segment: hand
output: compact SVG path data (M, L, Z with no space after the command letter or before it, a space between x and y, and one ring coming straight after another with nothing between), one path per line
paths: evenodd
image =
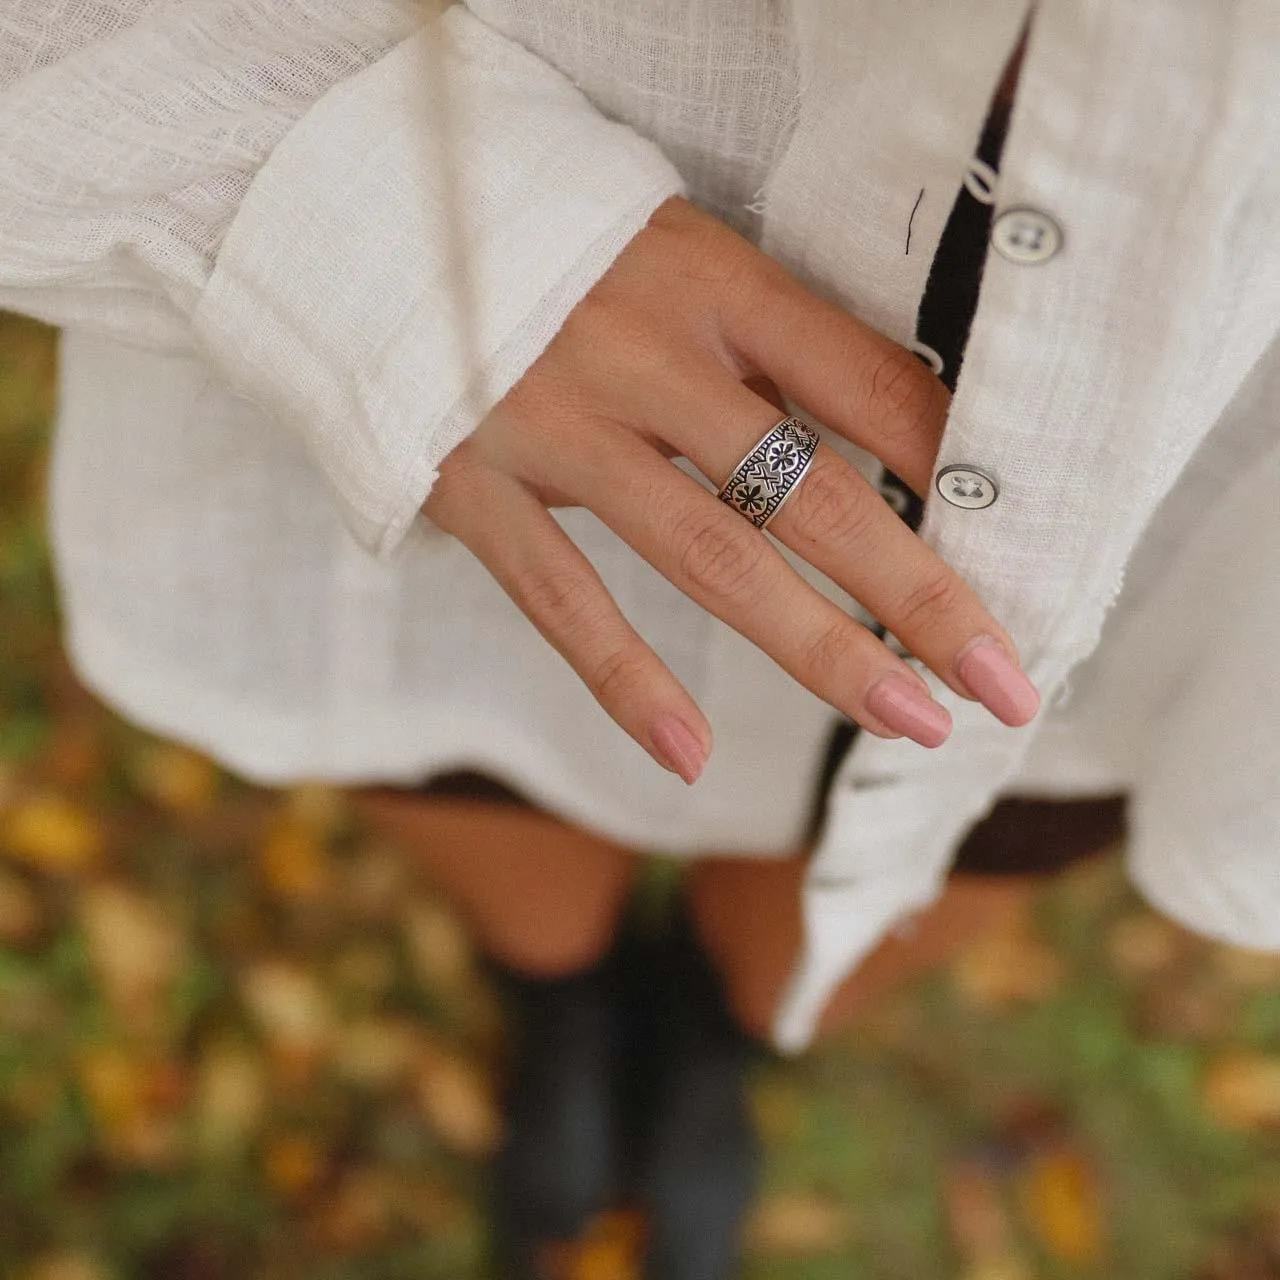
M914 356L811 292L726 225L684 199L667 200L573 311L553 341L468 440L448 455L423 513L470 548L587 685L607 712L662 765L693 782L710 752L711 728L688 693L624 618L594 570L546 509L556 505L584 505L688 596L753 641L804 686L874 734L939 746L950 731L950 717L911 666L793 571L763 533L669 462L682 455L716 486L781 415L778 387L807 412L875 455L920 494L929 484L948 405L947 390ZM1015 646L965 583L902 523L871 485L835 452L824 446L768 530L860 602L959 695L979 699L1006 724L1023 725L1035 715L1039 695L1017 666Z

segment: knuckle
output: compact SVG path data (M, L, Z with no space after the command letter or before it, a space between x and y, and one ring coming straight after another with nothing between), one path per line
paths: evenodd
M647 653L640 644L629 644L613 650L596 664L587 679L588 687L599 702L606 706L616 706L633 699L636 693L646 685L651 668Z
M699 511L682 517L674 532L674 541L678 550L680 571L685 578L715 598L733 601L741 599L749 593L761 567L767 547L744 523L741 528L735 527L740 517L729 515L727 520L718 512L706 513Z
M809 642L804 657L804 669L811 682L821 688L829 688L847 683L850 669L854 661L859 639L855 624L847 621L838 621L827 626Z
M879 431L905 437L932 437L945 416L946 393L942 383L907 349L894 347L886 353L873 370L869 387L869 414L875 428Z
M854 479L834 456L820 453L788 504L780 514L780 519L787 517L792 533L804 543L819 546L845 545L862 540L870 531L875 509Z
M548 572L539 570L527 573L517 580L515 594L527 614L543 629L559 637L571 636L590 628L599 618L599 604L589 587L578 574Z
M962 602L963 590L959 581L951 572L943 568L934 570L912 587L901 603L893 629L896 634L929 629L945 623L957 613Z

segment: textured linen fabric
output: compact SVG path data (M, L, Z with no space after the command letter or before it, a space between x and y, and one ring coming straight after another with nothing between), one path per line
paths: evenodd
M1280 681L1270 649L1280 626L1280 434L1280 236L1280 12L1259 1L958 0L471 0L435 21L390 0L100 0L92 5L9 0L0 11L0 303L63 325L62 404L52 472L52 527L72 655L85 680L136 720L201 746L250 778L410 782L445 768L477 767L614 838L674 853L781 854L798 839L833 714L675 591L583 511L560 513L626 611L710 713L718 745L702 781L686 790L621 735L467 552L415 515L441 459L536 358L571 308L666 195L683 191L755 241L821 294L908 344L934 253L1008 56L1031 21L994 208L1036 207L1063 227L1062 251L1034 267L990 255L938 465L973 464L998 480L999 501L976 512L929 497L922 531L1009 628L1047 700L1034 728L1011 732L928 677L956 720L951 742L935 753L862 735L837 775L806 889L806 950L774 1032L780 1048L803 1046L831 989L888 928L935 896L960 837L1000 794L1132 792L1132 874L1153 902L1196 929L1249 946L1280 947ZM870 476L871 459L835 441Z

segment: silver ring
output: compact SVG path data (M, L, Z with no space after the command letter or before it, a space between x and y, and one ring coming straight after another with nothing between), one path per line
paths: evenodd
M765 528L803 478L812 463L819 441L819 435L796 417L787 417L770 429L740 461L718 492L718 497L745 517L758 528Z

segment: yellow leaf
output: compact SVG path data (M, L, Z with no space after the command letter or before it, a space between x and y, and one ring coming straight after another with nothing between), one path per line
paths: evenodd
M255 965L245 973L241 986L245 1003L269 1042L289 1052L308 1056L324 1054L331 1043L333 1032L333 1016L327 996L313 974L288 961L268 960Z
M1112 926L1105 943L1113 967L1120 976L1135 980L1145 979L1172 969L1188 953L1189 941L1188 935L1168 919L1144 910L1124 916Z
M473 975L473 947L467 932L454 912L436 900L423 898L411 901L406 905L403 916L404 936L417 977L423 986L438 996L455 996L465 990Z
M846 1246L853 1234L853 1221L849 1207L818 1193L806 1191L791 1191L766 1197L757 1204L748 1222L746 1230L747 1248L753 1253L771 1255L806 1255L836 1251Z
M202 1059L196 1084L195 1111L196 1135L202 1149L214 1158L235 1156L256 1136L267 1106L267 1086L264 1068L258 1056L246 1047L227 1042L213 1045Z
M367 1018L345 1025L337 1034L334 1057L336 1071L349 1082L373 1089L390 1088L400 1081L412 1064L417 1046L417 1032L409 1024L388 1018Z
M3 825L0 846L12 856L41 871L57 873L74 873L86 871L99 864L105 847L100 825L80 808L53 794L47 794L29 799L14 806Z
M1034 936L1029 924L1017 920L978 939L963 951L953 966L952 975L958 994L972 1007L991 1013L1019 1004L1045 1000L1059 988L1064 978L1064 964L1055 952Z
M288 900L301 899L314 899L323 895L331 884L331 874L326 851L314 828L287 811L280 814L272 821L260 851L260 864L265 881L275 894Z
M143 1115L143 1071L137 1060L117 1047L99 1046L86 1050L79 1063L80 1083L90 1109L100 1129L110 1133L118 1133L135 1125Z
M308 827L322 840L328 839L337 833L348 821L348 806L345 794L340 788L319 784L304 784L290 790L286 797L286 810L295 820Z
M149 1024L162 1014L163 1000L188 958L187 940L172 910L122 885L102 883L89 886L81 896L80 913L89 959L106 997L124 1017Z
M459 1152L477 1158L491 1154L501 1137L501 1119L488 1081L478 1065L439 1045L427 1043L420 1050L417 1089L419 1106L426 1121L442 1140Z
M618 1211L601 1215L592 1221L581 1238L574 1241L553 1243L544 1249L539 1259L539 1274L553 1280L640 1280L645 1233L644 1220L634 1212Z
M141 792L161 807L180 815L192 815L206 812L213 804L217 796L219 777L216 767L204 756L173 743L161 743L142 752L133 760L131 770L135 783Z
M1208 1068L1202 1084L1202 1095L1205 1107L1218 1123L1227 1128L1249 1131L1280 1129L1280 1057L1241 1052L1225 1055Z
M1094 1264L1100 1259L1103 1247L1103 1211L1097 1182L1090 1164L1078 1154L1070 1151L1058 1151L1035 1158L1022 1176L1022 1201L1031 1227L1046 1248L1059 1259L1079 1265Z

